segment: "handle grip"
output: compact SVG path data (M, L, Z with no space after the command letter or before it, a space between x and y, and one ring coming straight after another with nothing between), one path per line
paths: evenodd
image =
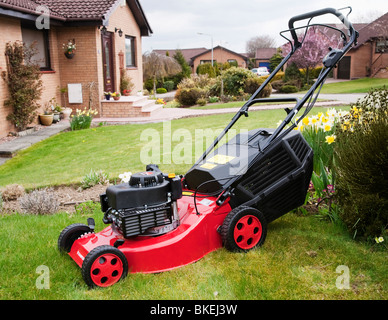
M339 10L332 8L326 8L322 9L310 12L293 17L289 20L289 28L292 36L294 40L295 47L298 48L301 44L299 41L294 28L294 23L297 21L308 19L327 14L332 14L338 17L345 26L350 29L351 35L351 36L354 35L355 31L351 23Z

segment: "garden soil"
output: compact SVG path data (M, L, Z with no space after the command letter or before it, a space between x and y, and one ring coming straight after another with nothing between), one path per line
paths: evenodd
M99 202L99 195L105 193L107 185L97 185L87 189L83 189L78 186L60 186L51 188L55 196L60 204L58 211L71 213L75 213L75 207L81 203L89 201ZM17 212L21 212L21 210L18 199L11 201L3 201L2 209L1 214L11 214Z

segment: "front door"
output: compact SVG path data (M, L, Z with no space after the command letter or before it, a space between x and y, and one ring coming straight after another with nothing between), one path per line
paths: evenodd
M112 35L114 35L110 32L104 32L106 33L102 33L102 53L103 65L104 87L104 91L107 92L114 92L115 90L114 81L114 77L113 54L113 44Z
M337 78L340 79L350 79L350 73L351 61L351 57L349 56L344 56L338 65L338 73Z

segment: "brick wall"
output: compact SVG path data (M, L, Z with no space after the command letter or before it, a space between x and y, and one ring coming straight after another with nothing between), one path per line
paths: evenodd
M126 69L127 75L131 77L132 81L135 86L132 93L133 94L143 89L143 77L142 54L142 47L140 30L128 6L119 6L111 16L109 19L109 24L108 31L114 32L115 27L120 28L124 32L121 38L118 33L114 33L114 53L116 69L115 70L115 81L118 92L119 88L120 82L119 57L120 50L124 55L124 66L125 64L125 35L135 37L136 41L135 49L136 63L136 67Z
M102 81L102 74L99 78L98 64L102 64L97 51L97 35L98 31L97 27L90 26L86 27L74 27L60 28L57 33L58 39L57 43L58 59L60 78L60 88L67 88L67 84L82 83L83 103L79 104L69 103L67 94L64 102L62 98L62 104L72 108L73 110L86 108L89 104L89 86L94 85L95 89L91 91L93 101L99 109L100 96L102 96L98 89L99 81ZM69 59L64 55L63 44L67 43L70 40L75 40L76 48L75 54L73 58Z
M43 89L40 101L42 111L45 103L53 97L63 106L71 107L73 110L86 108L89 104L89 85L94 84L91 95L94 105L98 110L100 116L102 111L101 102L103 95L103 66L101 48L101 33L97 26L77 27L59 27L51 26L49 35L51 71L42 72ZM107 30L114 33L114 60L116 90L118 91L120 83L119 56L120 51L125 54L125 34L136 38L136 67L125 70L135 84L134 93L143 88L142 48L140 30L128 6L118 6L110 18ZM1 17L0 22L0 72L6 70L6 62L4 54L5 44L11 41L22 40L20 19ZM12 109L4 107L4 102L7 98L8 91L5 82L0 78L0 137L7 135L9 131L16 130L6 118ZM66 87L70 83L81 83L83 87L83 104L69 104L68 99L62 96L59 89ZM66 59L62 47L64 43L74 39L76 44L76 53L73 59ZM116 26L123 31L123 36L119 38L119 34L114 32ZM122 116L132 116L125 111Z
M5 46L7 42L18 40L22 39L21 33L20 24L19 20L8 18L0 18L0 31L1 29L0 38L0 72L6 71L7 69L6 59L4 54L5 50ZM7 86L4 80L0 77L0 137L7 135L9 131L13 131L14 129L10 122L6 120L7 115L11 112L11 108L4 106L4 102L8 97L8 91Z
M39 102L41 108L36 112L40 113L44 108L45 102L54 97L60 101L60 96L57 88L59 84L59 73L56 71L58 64L56 44L56 32L51 30L49 34L50 52L50 58L53 71L42 72L41 77L43 84L42 96ZM7 42L22 41L22 36L21 31L20 20L11 18L2 17L0 20L0 72L7 70L7 66L5 56L4 57L5 46ZM6 107L4 106L4 102L8 97L8 89L6 84L2 78L0 80L0 137L6 136L11 131L16 131L15 127L6 119L7 115L12 112L12 108ZM38 123L38 116L34 122L34 123Z
M224 63L228 61L230 59L235 59L237 62L239 67L241 67L246 68L247 66L245 60L241 57L225 50L218 48L214 50L213 51L213 60L217 62L218 63ZM195 59L193 67L193 72L195 73L199 64L200 64L201 60L207 60L211 61L211 55L212 57L211 50L210 51L201 55Z

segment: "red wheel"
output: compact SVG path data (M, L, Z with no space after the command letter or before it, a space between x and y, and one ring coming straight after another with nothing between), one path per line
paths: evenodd
M117 248L110 246L99 246L91 251L85 258L82 267L82 274L85 281L90 287L107 287L114 284L127 275L128 269L128 263L123 253Z
M221 228L221 234L224 246L231 251L247 251L253 249L254 247L262 245L264 243L267 231L267 224L264 215L256 209L244 206L240 206L233 209L226 217Z
M262 225L260 221L256 216L252 215L246 215L237 221L234 230L234 240L238 246L242 249L247 250L251 249L257 245L262 235Z

